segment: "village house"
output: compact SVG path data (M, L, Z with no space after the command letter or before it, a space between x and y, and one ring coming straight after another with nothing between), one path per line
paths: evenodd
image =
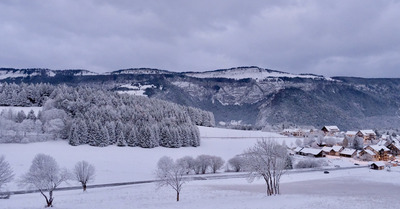
M377 161L379 160L379 156L372 151L368 149L365 149L359 152L360 159L361 158L367 160Z
M321 157L325 157L325 153L321 150L323 149L308 148L304 148L300 151L300 155L307 156L312 156L317 158Z
M356 136L360 137L364 139L364 144L367 141L375 140L376 138L376 133L372 130L359 130L356 135Z
M385 166L386 165L382 162L375 162L371 164L370 167L371 169L378 170L383 170Z
M391 150L391 154L394 156L400 155L400 141L397 139L393 139L393 141L388 141L388 143L386 143L387 147L387 148Z
M327 155L335 155L335 153L333 149L331 148L333 147L331 147L326 146L322 148L322 151Z
M357 154L357 150L349 148L346 148L341 151L340 152L340 156L352 158L356 156Z
M387 148L387 147L380 145L369 145L365 147L364 150L369 150L375 153L376 157L377 155L376 159L380 161L388 161L390 157L390 149Z
M334 151L334 155L339 156L341 151L345 148L342 146L336 145L332 147L333 151Z
M348 131L345 133L345 137L346 136L350 138L354 138L356 136L357 132L358 131Z
M324 126L321 130L323 131L325 135L329 135L332 136L341 131L340 130L337 126Z

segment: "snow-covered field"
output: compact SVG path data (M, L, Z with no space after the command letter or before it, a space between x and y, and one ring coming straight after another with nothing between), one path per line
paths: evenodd
M330 174L324 174L320 171L308 173L292 173L282 176L281 196L266 197L264 193L265 187L261 179L250 184L244 178L221 180L193 181L186 184L181 194L181 202L175 202L175 192L169 188L156 189L155 185L151 183L138 185L91 189L84 193L79 190L67 191L55 191L55 208L96 208L100 209L117 208L213 208L339 208L395 208L400 202L398 195L400 188L400 168L392 168L392 172L370 170L366 168L330 171ZM188 155L195 157L201 154L207 154L220 156L226 160L250 147L260 138L271 138L279 136L271 133L239 131L200 127L202 142L201 146L196 148L160 148L149 149L111 146L102 148L84 145L75 147L70 146L64 141L55 141L26 144L0 144L0 155L5 155L6 159L15 171L17 179L28 170L34 156L38 153L43 153L53 156L61 167L72 168L77 161L86 160L96 166L96 179L92 184L145 180L154 179L154 169L159 158L165 155L177 158ZM8 200L0 200L0 208L43 208L44 198L37 193L32 194L14 195ZM353 163L337 158L330 158L331 164L350 165ZM19 190L17 183L13 182L8 185L8 190ZM286 144L292 142L294 138L278 138L277 141L287 140ZM77 184L71 181L71 186Z
M400 188L399 181L394 179L400 175L399 170L390 172L382 171L373 171L366 168L354 169L356 170L334 171L327 175L320 172L287 175L283 177L281 187L282 195L268 197L264 196L265 186L261 180L249 184L245 179L216 180L187 182L182 191L180 203L175 201L175 192L169 188L162 188L157 190L154 184L147 184L95 189L90 189L85 193L79 190L69 191L56 191L54 208L67 209L102 209L117 208L121 209L130 208L153 209L160 208L205 209L203 208L235 209L280 208L285 209L289 208L298 209L323 208L329 209L346 208L360 209L371 208L396 208L399 203L398 192ZM0 207L6 209L43 208L44 200L39 193L19 195L12 196L9 200L0 200ZM385 178L387 182L381 182Z

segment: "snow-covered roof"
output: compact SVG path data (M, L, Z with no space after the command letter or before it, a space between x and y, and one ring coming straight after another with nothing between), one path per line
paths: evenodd
M336 152L338 152L344 147L336 145L331 148Z
M376 151L378 152L383 149L385 151L390 151L387 147L380 145L369 145L369 147L370 147Z
M300 152L303 148L304 147L297 147L293 150L296 152Z
M374 164L379 167L381 166L385 166L385 163L381 162L375 162L370 165L373 165Z
M332 149L332 147L326 147L328 146L324 147L323 146L322 151L326 152L330 152Z
M330 132L333 131L339 131L340 129L336 126L324 126L326 130Z
M372 156L375 156L376 155L373 151L369 150L364 150L365 152Z
M352 155L357 151L355 149L347 148L343 149L340 153L341 154L348 155Z
M321 149L309 148L304 148L300 151L303 153L308 154L317 155L321 152L323 151Z
M348 131L344 134L349 135L355 135L358 133L355 131Z
M392 143L392 147L393 146L400 150L400 142L396 140Z
M381 140L376 144L382 146L386 146L388 143L389 142L385 140Z
M363 134L364 135L375 135L375 132L372 130L360 130L359 132Z

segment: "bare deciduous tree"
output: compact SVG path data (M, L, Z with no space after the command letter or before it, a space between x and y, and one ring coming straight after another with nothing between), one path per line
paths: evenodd
M76 180L81 183L83 191L86 191L87 185L87 183L93 180L94 180L95 174L95 167L87 162L85 161L81 161L77 163L76 162L73 173L75 180Z
M52 207L53 201L54 200L53 193L56 188L63 182L69 179L70 175L66 169L61 170L58 165L54 158L48 155L42 154L37 154L33 160L29 172L23 175L20 181L21 186L26 186L38 189L46 201L46 207ZM44 194L48 191L48 195Z
M249 177L249 181L252 181L256 178L263 178L266 183L266 192L267 196L275 195L280 193L279 187L280 179L285 170L286 165L288 156L286 148L272 140L267 140L263 139L263 140L257 142L253 147L248 149L243 155L246 163L246 168L250 171Z
M165 186L169 186L173 188L176 192L177 193L176 200L179 201L179 196L183 185L186 181L187 180L183 177L186 173L186 168L182 167L178 163L174 162L172 158L165 156L158 161L158 163L156 172L156 176L159 181L157 181L158 186L160 187Z
M14 176L13 172L8 162L6 161L4 156L1 156L0 159L0 192L2 187L2 186L11 181L13 181L12 180ZM9 197L8 195L5 197Z

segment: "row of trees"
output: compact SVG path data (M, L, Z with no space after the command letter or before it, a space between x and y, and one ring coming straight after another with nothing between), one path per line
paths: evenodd
M54 198L54 190L60 186L60 184L69 180L75 180L81 184L83 191L86 191L87 184L94 179L95 174L95 170L94 166L85 161L77 162L72 172L72 173L65 169L61 169L55 159L49 155L41 154L37 154L34 158L30 167L29 171L20 178L19 183L20 185L28 188L37 189L45 199L46 203L46 207L52 207ZM0 192L3 185L12 181L14 177L13 171L8 162L6 162L3 156L0 159ZM6 198L9 196L3 196Z
M286 170L292 168L292 163L285 146L279 144L272 140L262 140L257 142L254 146L245 151L244 153L229 160L228 163L234 167L236 171L245 170L249 172L248 180L252 181L257 178L261 178L265 180L266 184L266 192L267 196L280 194L280 179ZM157 184L160 186L170 186L176 193L176 200L179 201L180 193L185 182L191 179L184 175L186 175L197 169L202 171L198 173L205 173L206 168L210 166L215 173L213 165L217 165L220 169L224 163L214 156L201 155L194 159L187 156L174 161L172 158L165 156L160 159L157 165L156 176L158 180ZM219 161L218 163L212 164L213 160Z
M10 84L6 83L2 83L0 86L0 106L19 106L23 107L38 106L42 106L53 91L56 87L52 85L48 84L24 84L26 83L18 84L12 83Z

